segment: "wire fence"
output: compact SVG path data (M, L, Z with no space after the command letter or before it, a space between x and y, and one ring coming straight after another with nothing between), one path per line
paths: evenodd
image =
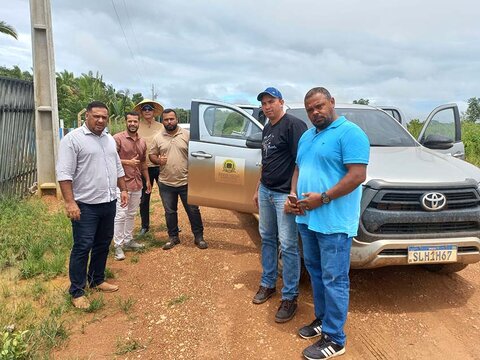
M33 86L32 82L2 77L0 77L0 197L12 196L21 197L28 193L35 183L37 178L36 157L35 134L35 117Z

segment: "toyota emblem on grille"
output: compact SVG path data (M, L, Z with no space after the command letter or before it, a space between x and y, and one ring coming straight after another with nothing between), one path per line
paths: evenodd
M447 202L445 195L441 193L437 192L431 192L429 193L425 193L421 198L421 204L424 209L428 211L438 211L442 209L446 206Z

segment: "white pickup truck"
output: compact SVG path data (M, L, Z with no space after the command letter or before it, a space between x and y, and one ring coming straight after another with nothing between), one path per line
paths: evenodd
M402 119L395 119L382 109L361 105L337 104L336 111L361 127L368 135L371 145L371 158L363 188L359 234L354 238L351 255L351 268L369 268L393 265L423 265L437 271L450 272L460 270L469 264L480 261L480 169L458 158L464 158L464 149L461 140L459 111L455 104L449 104L438 107L429 115L418 139L414 139L400 123ZM228 209L252 213L256 211L252 199L259 176L261 163L261 132L264 121L259 115L258 108L250 106L237 106L215 101L193 100L191 110L189 157L189 202L197 205ZM311 127L302 104L286 106L286 111L302 119Z

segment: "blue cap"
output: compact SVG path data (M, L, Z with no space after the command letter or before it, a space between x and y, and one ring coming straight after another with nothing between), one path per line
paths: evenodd
M264 91L259 94L258 93L257 100L260 101L261 101L262 97L266 94L279 99L282 99L282 95L280 91L277 89L273 87L269 87L264 90Z

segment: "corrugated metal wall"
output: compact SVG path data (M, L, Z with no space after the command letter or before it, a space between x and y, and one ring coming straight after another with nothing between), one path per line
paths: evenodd
M29 188L36 182L36 161L34 105L33 82L0 77L0 196L22 196L28 193Z

